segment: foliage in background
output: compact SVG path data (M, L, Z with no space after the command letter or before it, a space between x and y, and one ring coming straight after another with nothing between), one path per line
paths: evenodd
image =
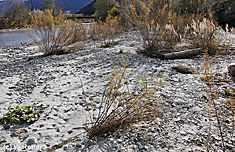
M157 9L154 9L157 7L156 2L152 0L147 0L149 1L144 1L136 2L131 5L127 6L121 6L127 9L123 12L128 19L130 23L137 27L141 34L143 39L145 49L151 52L160 50L165 49L174 48L175 44L181 40L181 37L178 30L180 27L175 25L180 25L179 23L175 24L181 20L176 18L178 17L171 13L171 5L166 4L162 7ZM181 23L182 27L185 24Z
M92 126L88 130L88 134L89 138L94 139L100 136L106 136L113 132L123 130L131 124L144 120L151 120L155 118L160 115L161 111L161 105L159 101L157 101L156 92L161 88L162 82L156 79L158 78L148 79L144 76L140 75L136 80L136 84L131 84L130 78L127 74L127 65L125 59L121 61L123 67L118 67L114 68L114 71L104 91L97 119L92 119Z
M108 15L110 10L112 9L115 4L115 0L96 0L95 6L94 6L96 11L96 15L98 16L100 20L104 21Z
M8 2L7 0L7 4L6 8L3 13L0 17L0 29L16 28L21 27L26 27L28 24L28 10L26 6L22 3L15 0L9 0ZM1 11L1 7L0 10ZM0 12L1 13L3 12Z
M221 1L220 1L216 3L212 6L212 11L213 9L215 19L219 22L220 25L222 25L222 27L225 27L227 23L230 27L235 27L235 1L233 0L223 0Z
M0 119L0 123L5 125L9 123L14 125L19 124L28 123L32 123L36 121L40 118L40 114L36 112L35 111L34 107L28 105L24 107L21 107L17 106L7 112L8 113L2 114L4 115L2 119Z
M46 10L52 10L53 17L54 16L55 16L59 15L62 10L63 10L63 6L62 2L61 2L58 0L40 0L41 6L41 10L45 11Z
M108 15L105 21L106 22L100 21L99 21L96 23L91 23L89 30L89 34L91 39L96 40L100 40L104 43L101 45L105 47L111 46L115 44L115 40L116 36L117 36L122 33L122 28L120 24L119 19L118 17L113 17L110 15Z

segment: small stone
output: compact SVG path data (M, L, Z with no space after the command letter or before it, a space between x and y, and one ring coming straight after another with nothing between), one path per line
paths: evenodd
M12 96L14 94L10 92L11 93L5 93L9 96Z
M10 124L6 124L5 126L4 124L4 128L5 130L10 129Z
M79 142L78 144L76 144L75 148L80 148L78 149L82 148L82 146Z
M120 139L117 139L118 144L119 143L121 143L124 142Z
M234 150L235 146L231 144L228 144L227 142L226 147L227 149Z
M235 65L229 65L228 67L228 71L231 76L235 77Z
M34 137L30 138L29 138L27 142L27 145L34 145L36 142L36 138L32 138Z
M148 150L148 146L144 146L143 149L147 151Z
M186 136L188 134L184 131L180 131L180 133L181 135Z
M96 144L91 140L89 139L84 139L83 143L82 144L89 146Z
M33 132L35 132L39 129L34 128L36 129L32 129Z
M211 135L212 138L218 141L222 140L221 139L219 136L215 135Z
M74 131L71 130L67 132L69 133L67 134L70 134Z
M139 150L143 150L144 148L139 142L138 144L138 148Z
M60 132L60 129L58 128L57 127L56 132Z
M85 105L87 103L86 100L81 100L80 103L80 105Z
M112 138L110 138L109 141L112 142L115 140Z
M176 119L175 121L179 123L184 124L184 120L180 118Z

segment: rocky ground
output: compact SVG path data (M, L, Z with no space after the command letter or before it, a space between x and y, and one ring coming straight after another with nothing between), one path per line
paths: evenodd
M161 72L166 79L158 97L165 109L162 116L153 121L144 122L137 125L137 128L124 135L114 135L102 140L97 143L89 139L83 134L55 151L59 151L140 151L206 151L206 141L204 137L208 135L209 123L205 100L206 100L204 84L199 78L200 74L182 74L171 68L174 66L183 65L193 68L197 71L201 68L203 60L201 55L188 59L162 60L155 58L150 58L136 53L137 50L142 48L141 42L135 33L131 32L119 39L119 44L113 47L107 48L103 48L95 47L94 42L89 42L85 43L84 50L71 54L57 56L41 57L32 59L32 56L37 56L42 54L37 47L27 44L15 46L0 48L0 117L11 108L17 105L23 106L28 105L44 107L44 111L39 120L30 125L12 126L10 125L0 126L0 151L4 151L7 146L18 145L35 145L42 146L42 149L46 149L61 142L84 132L84 123L88 122L89 114L86 109L88 105L94 104L99 107L101 95L110 75L113 71L112 67L117 63L118 59L125 58L128 64L128 70L135 77L138 73L143 74L150 78ZM227 88L235 89L234 80L228 75L227 66L234 62L234 56L220 56L213 66L213 71L217 77L225 81L216 81L216 85L221 92L220 101L225 99L223 90ZM235 151L235 137L228 139L228 151ZM220 139L218 135L211 132L213 136L214 145L220 145ZM11 135L19 128L24 128L28 131L15 136ZM90 100L85 100L81 89L84 89L86 98ZM121 49L125 53L119 53Z

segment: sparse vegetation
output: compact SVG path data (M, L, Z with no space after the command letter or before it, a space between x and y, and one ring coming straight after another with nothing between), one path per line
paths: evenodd
M45 55L43 56L65 54L70 53L83 48L78 42L85 41L88 43L93 44L92 40L101 42L101 47L111 47L119 43L116 38L124 31L123 25L127 25L140 33L144 48L143 52L153 57L153 54L161 52L173 53L172 56L177 57L174 51L180 42L186 43L191 45L182 46L182 48L196 48L196 54L199 54L201 50L206 50L204 54L204 61L202 65L202 76L199 78L204 82L205 94L205 108L209 119L208 134L196 141L198 145L207 147L207 151L225 150L233 150L228 145L232 143L235 137L234 133L235 121L235 109L234 102L235 90L230 88L218 88L215 81L225 82L224 78L218 78L213 74L212 67L217 58L209 55L215 55L219 49L218 47L227 45L217 37L220 33L225 34L229 32L235 32L235 30L225 26L225 30L218 26L218 24L213 18L212 5L214 5L215 12L224 12L224 8L228 8L228 1L234 5L231 0L210 4L213 2L190 0L188 3L184 0L171 1L161 0L157 1L153 0L123 0L115 6L115 0L97 0L96 7L96 12L100 20L90 23L89 29L82 25L69 20L65 20L65 14L61 12L46 8L51 6L46 6L44 11L37 10L29 13L29 17L25 12L25 8L17 3L13 10L7 10L4 18L1 18L0 28L25 27L29 25L34 29L28 33L34 42ZM162 79L161 75L151 78L141 75L137 76L136 81L131 81L126 60L119 61L123 67L114 67L114 71L105 88L99 107L97 109L96 104L89 104L93 107L86 107L87 112L93 110L95 114L91 116L90 125L87 126L87 134L89 138L95 140L99 137L107 137L114 132L123 132L133 124L143 121L151 120L162 115L161 111L163 107L156 94L162 86ZM22 107L17 106L6 113L0 121L0 123L4 125L9 123L14 125L26 123L33 123L39 119L40 113L36 111L34 107L30 106ZM179 73L188 74L196 74L195 69L182 65L171 67ZM67 140L60 144L54 147L55 149L71 141ZM100 77L105 77L109 72L101 72ZM15 15L17 7L20 11L20 15ZM124 55L123 49L119 49L119 53ZM229 15L234 8L230 8L228 13ZM213 139L213 136L218 136L220 139ZM35 56L27 58L31 61ZM72 47L68 49L69 44L77 48ZM162 95L166 98L170 100L167 95ZM180 81L176 80L171 83L176 83ZM216 17L221 19L221 15ZM23 19L26 15L28 19ZM156 70L155 67L150 70ZM9 17L13 14L13 18Z
M147 0L149 1L145 2L142 1L138 4L139 8L137 8L133 5L129 5L129 11L125 13L128 14L128 19L137 27L141 34L143 39L144 45L147 51L154 52L163 49L170 49L174 48L175 44L181 40L181 38L179 34L174 26L174 21L178 20L176 19L173 20L173 17L170 13L171 6L167 4L166 4L161 8L157 8L159 9L155 10L155 4L152 0Z
M233 90L227 89L225 91L226 95L230 96L231 97L235 97L235 90L231 91Z
M205 137L204 143L207 148L207 151L216 150L219 146L221 151L231 150L231 147L228 145L231 143L231 139L235 137L234 134L235 110L234 103L234 99L228 97L225 101L220 99L221 93L215 83L215 77L212 73L212 66L216 59L217 58L212 58L210 59L208 55L208 51L207 50L204 54L204 61L202 65L203 74L204 78L203 80L206 85L207 86L203 86L207 89L206 93L207 99L206 98L207 107L205 107L208 111L209 122L210 124L208 127L208 136ZM219 139L214 139L213 136L218 136L221 138ZM229 89L225 92L230 95L231 95ZM217 143L219 142L220 144Z

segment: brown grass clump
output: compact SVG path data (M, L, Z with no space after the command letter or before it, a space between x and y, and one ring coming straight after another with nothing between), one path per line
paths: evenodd
M100 136L106 136L113 132L118 132L116 131L124 130L131 124L139 121L153 119L161 113L159 107L160 103L156 100L156 92L160 83L155 80L149 80L145 77L140 75L139 78L140 80L133 86L130 85L130 81L128 78L126 73L127 69L127 65L124 60L122 63L123 67L115 68L113 74L108 83L103 94L101 106L100 105L101 109L99 110L97 119L93 121L92 126L88 130L88 134L89 138L94 139Z

